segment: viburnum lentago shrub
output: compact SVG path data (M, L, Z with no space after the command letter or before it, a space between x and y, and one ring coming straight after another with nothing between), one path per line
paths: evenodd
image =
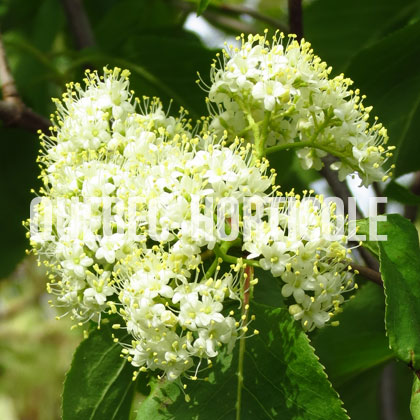
M195 126L183 108L177 116L170 116L157 98L136 98L129 88L129 70L105 68L103 75L87 70L84 86L70 82L61 100L55 100L56 109L51 136L41 135L43 149L39 159L43 184L30 221L30 241L33 251L49 271L48 291L53 295L52 305L64 308L76 325L83 326L88 320L100 324L104 317L119 316L113 327L126 329L131 338L121 343L122 355L137 368L136 372L152 370L172 381L184 375L196 380L202 368L209 365L224 346L231 352L237 340L259 334L252 326L253 316L249 311L254 288L258 288L257 269L268 271L281 285L281 291L290 313L306 332L323 327L340 311L346 292L356 288L346 218L336 214L336 205L311 192L285 192L275 183L276 175L265 155L295 148L303 167L321 169L323 156L330 153L337 159L332 166L342 178L356 171L365 184L386 179L390 172L383 167L393 148L386 146L387 131L379 122L369 123L370 107L365 107L359 92L350 90L351 81L341 76L329 78L331 69L312 53L309 42L288 39L281 34L269 41L266 36L240 36L241 47L226 47L211 67L211 83L207 86L210 115Z

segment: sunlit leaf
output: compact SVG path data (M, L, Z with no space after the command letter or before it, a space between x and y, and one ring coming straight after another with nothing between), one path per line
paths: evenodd
M319 362L306 335L288 313L286 309L276 308L254 303L250 311L256 315L256 319L251 326L259 330L259 335L246 340L246 348L243 367L244 383L240 400L237 393L238 345L235 352L229 355L222 353L214 367L210 372L208 381L188 381L187 391L192 401L187 402L176 384L166 382L155 384L151 394L139 407L137 419L179 419L192 418L201 420L226 419L235 418L236 406L240 406L241 418L272 419L344 419L348 418L342 407L338 396L329 383L322 366Z
M71 367L65 379L62 406L63 420L123 420L129 418L129 412L134 389L134 382L132 381L133 369L126 359L121 358L121 345L112 341L110 323L102 325L101 330L96 330L90 333L89 337L82 342L75 352Z

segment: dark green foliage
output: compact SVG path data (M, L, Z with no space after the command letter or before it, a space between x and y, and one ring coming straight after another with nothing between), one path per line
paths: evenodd
M377 248L370 246L371 250L378 252L380 263L380 269L384 285L386 300L385 323L390 347L397 357L415 370L420 370L420 337L418 333L420 326L420 307L418 303L420 298L420 284L419 280L420 266L420 254L418 232L408 220L397 214L387 215L387 221L378 223L378 234L387 236L386 240L377 241ZM361 225L360 234L367 234L367 224Z
M256 320L251 325L259 330L259 335L246 341L246 350L243 368L244 384L240 406L242 419L324 419L344 419L348 418L335 391L331 387L307 337L289 315L286 309L257 304L252 304L250 312L256 315ZM238 345L232 355L221 354L216 364L209 374L209 381L188 382L187 391L192 400L187 403L177 385L170 383L155 383L151 394L139 407L137 419L180 419L192 418L202 420L209 419L234 419L237 400L237 385Z
M409 386L412 374L407 365L418 371L420 367L420 255L417 230L407 220L397 215L389 215L387 223L380 224L379 233L389 235L386 242L367 241L366 248L379 257L385 290L373 284L363 284L337 317L340 325L311 334L312 343L288 314L281 295L279 282L264 272L257 272L260 281L255 290L251 310L257 317L250 327L258 329L260 334L247 340L243 369L244 383L240 407L242 419L330 420L347 418L337 390L350 416L355 420L382 419L381 386L384 366L391 362L395 373L397 415L399 419L408 419ZM23 102L45 117L54 109L49 98L61 95L66 81L82 79L85 68L98 69L105 65L129 68L133 87L138 96L160 96L167 108L173 99L171 112L175 114L180 106L187 108L193 120L206 113L205 94L196 84L197 70L208 82L211 61L215 52L205 47L197 35L184 29L188 10L200 16L210 4L209 0L189 1L186 8L179 7L179 2L166 0L87 0L83 2L93 29L95 45L80 51L76 49L60 0L5 0L0 5L1 28L10 65ZM388 129L391 144L398 146L390 162L396 164L395 174L399 175L420 169L420 78L419 74L420 40L419 5L417 1L365 0L316 0L309 3L304 12L304 32L317 54L334 67L333 74L344 71L367 96L366 105L374 105L374 112ZM120 356L121 346L112 341L110 324L103 323L101 331L93 331L77 350L65 383L62 408L64 420L124 420L137 415L137 420L162 419L236 419L238 346L231 355L222 352L209 375L209 381L185 381L191 400L187 403L179 385L156 379L156 374L140 377L137 385L131 381L133 368ZM2 222L3 244L0 256L0 277L7 276L23 257L27 242L21 221L29 217L30 188L36 188L38 171L35 161L39 145L36 135L0 124L3 147L1 158ZM293 151L269 158L278 175L277 182L286 190L302 191L320 176L318 172L300 170ZM384 191L390 199L409 205L419 205L419 197L392 181ZM271 10L274 19L283 19L288 14L284 2L265 0L260 3L260 11ZM420 382L415 376L410 409L414 420L420 420ZM131 406L136 390L144 394L142 403ZM241 22L241 17L225 14L221 26L226 25L226 17ZM215 1L208 11L217 16L219 6ZM367 232L367 221L360 221L361 234ZM236 34L238 26L227 30Z
M64 386L62 411L64 420L121 420L128 419L135 385L132 380L133 368L125 359L120 357L121 351L121 344L113 342L111 323L103 323L100 330L95 330L89 334L88 338L81 343L75 353L71 367L67 374ZM127 339L127 335L120 337L122 339Z

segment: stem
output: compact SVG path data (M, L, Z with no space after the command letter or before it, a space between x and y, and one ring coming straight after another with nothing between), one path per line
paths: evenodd
M267 155L281 151L286 150L294 149L296 148L313 147L312 141L298 141L300 142L296 142L283 144L276 145L265 149L265 151L266 155Z
M267 148L265 151L267 155L278 151L291 149L296 148L300 148L309 147L318 149L326 152L343 160L343 161L347 161L347 157L343 154L327 146L320 144L316 143L312 140L307 141L301 141L297 142L278 145Z
M4 100L13 102L20 105L22 104L19 94L16 87L15 81L11 72L10 69L5 50L1 34L0 35L0 76L1 88Z
M251 127L253 126L249 125L246 127L236 135L239 137L241 137L253 128ZM264 122L262 121L257 121L259 122L255 122L255 125L259 126L260 125Z
M243 301L244 307L249 304L250 298L250 294L251 280L253 280L254 276L254 268L248 265L245 269L246 279L245 277L243 292Z
M257 148L258 156L260 158L264 156L265 156L265 144L267 140L268 134L268 127L271 117L271 112L267 111L265 111L264 119L262 125L261 133L260 142L259 148Z
M313 113L312 115L315 127L315 131L310 140L304 141L300 141L292 143L281 144L265 149L265 153L268 154L283 150L286 150L292 148L298 148L311 147L320 149L325 151L338 157L337 154L338 152L332 154L332 150L326 146L320 145L316 143L316 139L323 129L326 128L331 120L331 115L326 115L324 122L320 125L318 125L316 117Z
M50 134L49 128L51 124L49 120L38 114L26 106L21 107L20 105L7 101L0 100L0 120L2 120L6 126L19 127L36 134L40 130L46 134Z
M209 279L214 273L218 265L219 261L219 257L216 257L215 259L207 271L204 276L207 279Z
M22 101L18 93L14 79L12 74L11 74L2 38L0 32L0 77L3 100L0 100L0 118L6 126L10 126L21 127L33 132L37 133L38 130L42 130L45 133L49 134L50 121L39 115L26 106Z
M270 147L265 149L265 154L268 155L279 151L292 149L309 147L321 150L326 152L340 159L344 163L348 165L351 168L356 171L359 170L354 165L350 163L345 155L327 146L320 144L316 143L312 140L307 141L301 141L297 142L278 145Z
M352 271L354 272L356 271L364 277L368 279L381 286L383 286L383 282L381 276L379 272L368 267L362 266L355 264L351 263Z
M237 257L227 254L227 250L232 246L237 245L236 241L232 241L234 242L224 242L221 246L215 245L215 246L214 250L216 255L221 258L226 262L234 264L237 264L239 260ZM260 267L260 266L259 262L254 260L242 259L242 262L248 266L255 267ZM225 244L231 244L226 250L226 248Z
M261 122L255 122L250 109L247 106L241 99L235 96L234 98L240 107L242 111L246 116L249 124L249 126L252 130L254 137L254 143L258 158L265 156L265 152L264 145L265 139L261 137L259 126ZM263 122L263 126L264 124L268 125L268 122L270 115L266 113Z
M246 344L245 339L246 339L244 331L240 339L239 351L238 368L237 396L236 401L236 420L240 420L241 416L241 402L243 383L244 379L243 372L244 359ZM242 293L243 306L242 315L243 317L245 314L244 324L246 325L248 318L249 301L250 287L250 283L253 278L254 272L253 267L247 266L244 272L244 277Z
M241 401L243 382L243 368L245 349L245 338L243 335L240 340L239 350L238 371L237 393L236 410L236 420L240 420L241 405Z
M258 157L264 156L264 145L261 141L259 128L251 114L249 110L243 109L243 112L246 114L248 122L253 131L254 139L255 149L257 152Z

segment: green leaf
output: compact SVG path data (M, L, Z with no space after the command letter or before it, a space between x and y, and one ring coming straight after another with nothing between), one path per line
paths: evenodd
M383 192L383 194L393 200L404 204L413 205L420 205L420 196L412 193L411 191L399 184L392 180L386 187Z
M414 1L372 0L368 1L360 0L349 2L342 0L317 0L309 4L304 13L305 35L313 45L317 54L330 65L334 67L335 72L345 71L346 75L355 80L355 84L367 97L365 104L374 106L374 112L388 129L391 143L397 146L393 160L396 165L395 175L399 175L420 169L420 163L417 157L420 152L420 144L417 140L417 134L420 129L420 80L415 63L420 53L420 46L417 41L420 33L420 22L405 27L411 20L418 7L418 2ZM396 61L394 51L398 52Z
M250 312L256 314L256 319L250 326L260 331L259 335L247 339L243 368L244 384L240 401L242 419L280 419L289 420L324 419L335 420L348 418L336 393L332 388L320 363L314 352L306 335L291 317L285 308L275 308L253 302ZM187 391L192 400L187 403L178 387L172 383L160 383L154 386L153 391L140 406L137 415L138 420L153 418L155 420L169 419L182 420L188 418L199 420L230 419L235 418L235 407L237 400L237 386L238 344L234 353L229 355L221 353L210 374L208 381L195 381L187 382L188 386Z
M91 65L93 64L99 67L110 66L108 67L118 66L129 69L132 74L131 79L132 83L136 84L139 79L144 82L157 89L160 93L169 97L179 103L183 103L183 99L169 86L164 83L140 65L125 59L103 53L94 49L90 49L88 50L84 50L72 64L70 68L82 66L87 64Z
M420 169L420 161L418 157L420 153L420 143L417 138L420 130L420 76L414 64L420 54L420 45L417 41L420 36L420 21L394 33L361 52L354 57L348 70L348 75L355 80L355 84L367 97L366 104L374 106L374 111L387 128L390 138L390 143L396 146L392 160L396 164L395 175L397 176ZM394 52L398 50L397 59Z
M361 236L361 235L365 235L367 240L363 242L362 246L372 252L375 256L379 258L379 251L378 242L369 240L369 223L370 223L368 218L364 218L366 219L357 220L357 234Z
M30 16L33 20L33 42L36 47L45 51L50 49L58 32L65 27L65 19L63 7L61 4L54 0L43 0L35 16Z
M410 405L410 409L413 420L420 420L420 380L415 374L414 377L412 389L412 393Z
M195 34L184 29L185 14L174 3L163 0L134 0L107 1L107 14L103 10L102 1L93 0L86 3L95 31L97 46L94 52L107 57L106 61L94 62L99 68L107 63L111 67L115 65L127 67L132 72L131 85L138 97L146 96L159 96L167 107L172 98L175 102L172 109L176 112L180 104L189 111L194 119L207 114L205 99L206 94L196 85L197 71L206 79L210 72L210 66L215 53L206 48ZM95 9L101 9L99 19L96 15ZM122 61L133 64L125 65Z
M174 99L173 109L176 113L178 107L182 106L188 110L195 119L207 113L205 94L196 82L198 70L206 79L209 72L210 64L215 52L205 48L196 35L178 27L167 27L159 30L151 31L147 34L133 33L130 38L125 39L124 44L117 47L113 51L111 48L103 49L98 48L87 50L72 56L71 69L88 65L100 69L107 64L109 67L120 66L131 70L130 85L140 99L143 95L160 97L166 107Z
M350 2L343 0L316 0L308 4L304 11L304 19L305 37L313 44L316 54L333 66L336 73L344 71L356 53L372 44L385 35L402 26L410 19L417 5L415 0L400 1L390 0L354 0ZM362 71L373 72L369 66L362 66Z
M343 312L333 318L341 323L336 327L329 327L318 330L312 340L315 349L334 387L339 393L352 420L383 420L383 408L380 402L382 398L392 398L397 412L395 418L401 420L410 419L409 408L410 378L411 372L404 363L393 361L394 356L389 347L384 325L385 307L384 290L375 284L368 282L363 285L343 307ZM396 384L389 389L385 395L381 387L383 380L383 370L385 366L391 369L391 381Z
M122 52L127 59L140 64L167 86L171 87L181 99L177 105L182 105L197 116L207 115L208 111L205 101L206 94L196 83L198 71L205 80L209 79L211 61L214 57L214 52L204 46L196 35L181 28L176 27L163 29L158 32L134 36L125 42ZM140 96L143 92L136 90Z
M385 332L384 319L385 311L384 294L383 289L372 283L366 283L357 292L351 300L344 305L343 312L334 317L334 321L339 321L339 326L320 329L313 338L313 344L334 386L339 386L356 376L379 365L393 358L393 354L389 348ZM334 342L334 351L331 351L331 342Z
M54 0L39 0L35 11L27 9L20 26L11 28L4 34L7 48L7 54L18 90L26 105L40 113L48 116L52 109L50 98L59 94L57 86L47 82L52 81L58 82L61 87L66 81L60 78L59 65L53 56L53 52L57 47L56 40L60 35L60 31L66 28L62 4ZM21 6L22 0L17 0L17 7Z
M174 27L182 22L179 18L180 14L178 8L171 2L164 0L124 0L112 1L109 5L104 7L104 0L91 0L85 4L93 25L96 39L98 46L105 51L111 51L116 52L120 50L132 36L142 35L153 33L158 33L165 30L169 27ZM138 44L137 49L147 48L149 46ZM100 11L98 15L98 8Z
M397 414L396 418L400 420L410 420L413 418L410 414L410 404L412 385L411 381L413 376L413 372L403 363L397 360L393 362L394 366L395 396L397 407Z
M420 369L420 308L419 304L420 294L420 284L418 276L420 272L420 254L418 233L415 227L406 219L399 215L388 215L388 221L380 230L381 234L388 235L388 241L378 242L380 253L380 268L384 284L386 296L386 315L385 320L389 338L390 346L400 359L407 363L411 363L416 370Z
M280 279L273 277L269 271L266 271L260 268L255 268L254 275L255 279L258 279L258 284L254 287L252 301L276 308L282 306L284 298L281 293L282 283Z
M352 420L384 420L388 414L389 418L401 420L411 420L409 409L410 394L411 382L410 384L411 373L403 363L395 361L391 361L368 370L353 378L337 388L342 398ZM388 369L384 377L384 369Z
M211 0L199 0L199 2L197 8L197 16L200 16L207 8L210 3Z
M420 295L420 284L419 280L420 266L420 254L418 233L413 224L403 217L397 214L387 215L387 222L380 222L378 226L378 234L387 236L387 240L377 242L379 252L380 268L386 295L386 304L385 323L390 345L397 357L417 370L420 370L420 307L419 303Z
M339 388L340 395L352 420L363 420L367 419L372 420L383 420L381 415L380 398L379 391L380 393L381 378L383 369L383 365L379 365L361 373L342 384Z
M113 331L109 321L106 325L104 320L100 330L94 330L87 339L82 342L75 352L71 367L66 376L64 386L62 408L63 420L123 420L129 418L129 412L133 395L135 384L132 380L132 367L125 359L120 357L121 351L121 344L113 342L111 335Z

